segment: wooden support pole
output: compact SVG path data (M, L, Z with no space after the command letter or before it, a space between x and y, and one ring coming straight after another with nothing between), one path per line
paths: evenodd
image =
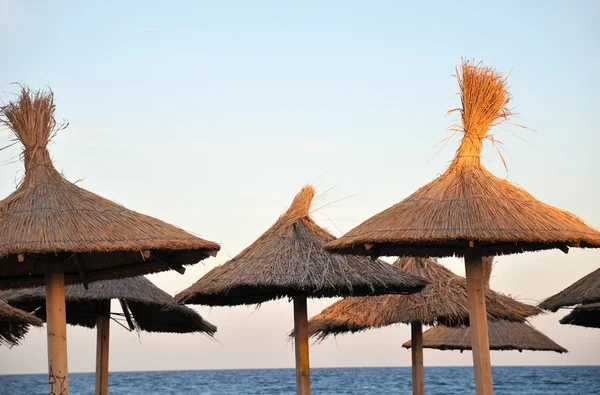
M472 349L474 368L477 395L493 395L493 386L489 345L489 338L487 316L485 300L485 291L482 256L475 250L469 247L465 255L465 262L469 309L470 328L472 340Z
M413 321L411 324L411 336L412 368L412 385L413 395L424 395L424 376L423 353L423 340L422 323L418 321Z
M46 265L45 273L46 309L47 331L48 365L49 379L49 394L65 395L69 395L68 378L67 347L66 330L66 314L64 270L62 262L51 262Z
M310 395L310 376L309 357L308 334L307 299L304 295L298 297L294 297L294 322L295 344L296 372L296 377L297 395Z
M96 370L96 378L95 395L108 395L108 380L109 358L110 317L110 299L108 300L99 301L99 309L96 326L97 332Z

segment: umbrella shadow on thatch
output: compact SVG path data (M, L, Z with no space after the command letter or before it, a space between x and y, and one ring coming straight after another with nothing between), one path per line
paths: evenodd
M307 298L359 295L376 295L386 293L413 293L422 290L428 282L424 279L410 274L379 260L372 262L369 258L330 254L322 248L325 244L335 239L328 231L318 226L310 216L310 207L316 190L308 185L297 194L290 207L271 227L252 244L226 263L212 270L187 289L176 295L177 300L183 303L200 304L214 306L230 306L246 304L257 304L282 298L292 298L294 305L294 315L297 385L297 393L310 394L307 318Z
M551 351L559 353L564 353L568 352L567 350L556 343L551 339L528 323L513 321L497 320L488 322L489 338L489 344L490 350L506 351L511 350L516 350L520 352L524 350L537 351ZM443 325L437 325L423 333L423 348L443 350L472 350L472 345L471 333L469 327L447 327ZM412 340L403 343L403 347L408 349L412 347Z
M17 345L27 332L31 326L41 326L42 322L40 319L33 315L24 311L11 306L3 300L0 300L0 344L10 347Z
M576 306L574 305L596 303L600 302L600 268L599 268L580 279L568 287L556 294L548 298L539 304L541 308L555 312L563 307Z
M560 323L566 325L572 325L593 328L600 328L600 303L590 303L588 304L582 304L577 306L568 314L560 320Z
M109 301L115 299L119 300L130 331L135 329L150 332L177 333L204 333L212 337L216 331L216 327L202 318L198 313L188 307L178 305L172 297L144 277L135 277L116 280L98 281L90 284L87 290L80 284L67 286L65 290L67 323L88 328L95 328L98 316L106 315L106 311L102 311L102 302ZM10 304L26 311L33 311L42 320L46 321L45 298L45 287L37 287L28 289L22 289L6 291L3 296ZM110 312L116 322L123 321L115 319L119 314Z
M466 279L457 275L432 258L421 258L403 257L396 260L393 265L403 269L409 273L427 278L430 282L423 292L410 295L388 295L368 297L349 297L336 302L309 320L309 335L321 340L333 335L351 332L351 333L398 324L411 324L415 322L430 326L441 324L452 326L469 325L469 310L466 285ZM543 311L536 307L518 302L507 296L486 288L486 304L488 319L493 320L503 319L513 321L521 321L539 314ZM485 257L486 265L491 267L493 257Z

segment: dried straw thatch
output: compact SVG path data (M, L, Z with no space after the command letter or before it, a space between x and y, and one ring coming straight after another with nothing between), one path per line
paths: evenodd
M102 314L100 302L113 299L118 299L127 314L131 313L133 323L136 328L149 332L186 333L201 332L212 336L216 331L216 327L202 318L198 313L188 307L178 305L172 297L143 276L116 280L98 281L90 284L88 291L80 284L67 286L65 294L66 298L66 312L67 322L72 325L78 325L90 328L95 328L97 316ZM45 288L40 286L35 288L6 291L2 296L12 305L27 311L32 311L40 318L46 321L45 296Z
M566 353L568 351L526 322L513 322L502 320L488 322L489 344L490 350L513 350L552 351L560 353ZM444 350L471 350L471 332L469 327L454 327L454 328L438 325L428 330L423 333L423 347L426 348ZM412 343L410 340L402 344L406 349L411 348Z
M483 167L480 161L480 154L484 140L495 141L489 130L509 118L511 114L507 107L511 99L506 86L506 80L493 69L463 61L462 72L457 71L463 108L455 110L461 114L462 125L456 129L463 137L455 158L444 174L418 190L402 201L365 221L340 238L329 243L326 248L335 252L359 255L384 256L464 256L469 246L478 247L481 255L488 256L558 248L566 252L569 247L600 247L600 233L575 215L543 203L537 200L525 190L507 181L496 177Z
M52 92L33 92L24 87L19 98L0 109L0 123L15 133L16 137L24 146L22 155L25 165L25 175L17 190L0 202L0 288L10 288L43 285L45 263L51 260L64 262L66 283L85 281L119 278L167 270L173 267L195 263L219 251L219 245L192 235L174 226L148 216L129 210L118 204L78 187L65 179L53 166L47 147L50 140L63 127L54 120L55 105Z
M11 306L3 300L0 300L0 344L3 344L7 346L13 346L19 343L19 342L27 332L30 326L41 326L42 322L40 319L33 315Z
M373 262L367 258L331 254L323 250L323 245L335 238L330 233L316 224L308 214L315 191L313 187L307 186L299 192L288 210L278 219L276 223L252 244L232 259L212 270L189 288L176 295L176 299L184 303L211 305L229 305L254 304L285 297L304 295L310 297L327 297L353 295L366 295L386 293L412 293L423 289L426 283L424 279L410 275L398 268L381 261Z
M420 322L426 325L435 325L439 323L451 326L469 325L469 309L465 279L455 274L432 258L416 258L402 257L393 264L412 274L424 277L431 282L421 293L410 295L389 295L369 297L349 297L336 302L309 320L309 335L323 339L329 336L349 332L355 332L402 323ZM488 319L504 319L514 321L522 321L543 312L536 307L518 302L508 296L486 289L486 303ZM492 257L485 257L486 266L491 266Z
M600 303L591 303L589 304L583 304L576 307L567 315L560 320L560 324L570 325L574 325L593 328L600 328Z
M581 304L586 304L600 302L600 268L585 276L560 292L548 298L538 305L542 308L554 312L562 307L566 307Z

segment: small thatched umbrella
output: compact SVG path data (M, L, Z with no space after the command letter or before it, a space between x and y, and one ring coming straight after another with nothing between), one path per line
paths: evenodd
M350 332L356 332L398 324L410 324L412 340L416 346L412 350L413 394L424 393L423 351L422 346L423 340L422 325L444 324L450 326L469 325L469 309L467 293L467 284L465 280L437 262L436 258L422 258L402 257L393 263L407 272L427 278L430 282L422 293L410 295L388 295L372 297L349 297L334 303L309 321L309 334L322 340L329 336ZM518 302L507 296L495 292L486 287L485 295L488 318L521 321L527 318L542 313L538 308ZM484 257L485 276L489 279L493 257Z
M490 350L498 350L502 351L511 350L552 351L566 354L567 350L556 343L551 339L535 328L526 322L499 320L489 320L488 325L490 346ZM468 327L449 327L442 325L437 325L423 333L423 348L443 350L472 350L471 333ZM412 347L412 341L410 340L402 345L407 349Z
M577 306L567 315L560 320L560 324L570 325L574 325L593 328L600 328L600 303L591 303L589 304L582 304Z
M546 299L538 305L542 308L556 313L560 308L583 304L587 304L600 302L600 268L585 276L558 293Z
M0 123L12 131L24 147L22 154L25 166L24 177L17 190L0 202L0 289L46 285L49 381L57 383L56 393L68 394L68 381L64 287L65 283L85 283L99 280L122 278L173 269L183 272L183 265L193 264L217 252L220 245L192 235L174 226L148 216L129 210L122 206L76 186L65 179L53 166L47 147L50 140L62 127L54 119L55 106L52 93L33 92L24 87L19 98L0 109Z
M178 305L175 299L142 276L117 280L105 280L92 283L87 290L80 284L67 286L65 291L66 303L66 318L68 324L97 329L96 382L96 395L103 395L108 393L108 374L110 318L117 314L110 311L111 299L119 300L130 331L135 329L151 332L178 333L205 333L211 336L216 332L216 327L203 319L198 313L188 307ZM45 287L36 288L8 291L2 296L12 305L27 311L33 311L40 318L46 321L45 298Z
M307 297L328 297L353 295L367 295L387 293L411 293L420 291L427 284L424 279L414 276L381 261L372 262L366 258L330 254L323 250L323 245L335 238L330 233L316 224L308 214L315 191L313 187L307 186L298 193L287 212L280 217L277 222L252 244L228 262L212 270L193 285L175 296L181 302L214 306L230 306L244 304L255 304L286 297L294 299L294 315L297 385L297 392L304 395L310 392L307 323Z
M562 291L548 298L538 305L542 308L555 312L564 307L568 307L577 305L571 312L560 320L561 324L577 325L579 326L599 328L600 324L600 268L580 279Z
M557 344L525 321L509 321L502 319L488 319L488 330L490 350L513 350L554 351L560 353L568 351ZM468 326L463 325L454 327L440 324L424 332L422 340L422 347L443 350L472 350L471 332ZM488 291L493 264L491 257L484 257L484 285ZM403 347L412 348L412 340L403 343ZM532 307L515 301L524 308ZM490 305L487 303L488 317Z
M334 252L359 255L382 256L457 256L465 258L466 274L469 293L470 319L473 343L473 356L477 394L493 394L493 389L482 271L482 257L558 248L566 253L569 247L600 248L600 233L572 214L540 202L522 188L491 174L479 161L484 140L495 141L489 130L509 118L511 114L507 107L511 99L506 86L506 80L493 69L463 61L461 71L457 70L462 106L458 111L461 115L462 125L457 129L463 136L455 158L446 172L399 203L372 217L356 227L342 237L328 244L326 248Z
M27 332L30 326L41 326L43 321L31 314L11 306L3 300L0 300L0 343L10 347L19 343L19 342Z

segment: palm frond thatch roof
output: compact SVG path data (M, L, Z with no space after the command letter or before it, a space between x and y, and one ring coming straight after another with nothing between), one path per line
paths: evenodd
M499 320L499 321L488 321L489 343L490 350L511 350L552 351L560 353L566 353L568 351L526 322L514 322ZM438 325L428 330L423 333L423 347L426 348L442 350L471 350L472 348L470 328L466 326L450 328L442 325ZM406 348L411 348L412 343L410 340L402 345Z
M558 248L566 252L569 247L600 247L600 233L573 214L538 201L524 189L508 181L496 177L481 165L480 156L484 140L496 142L489 130L512 116L507 106L511 100L504 77L491 68L463 61L462 70L457 72L462 108L455 110L461 114L461 125L455 131L462 134L462 140L454 161L442 175L400 202L365 221L340 238L329 243L326 248L334 252L360 255L383 256L464 256L467 249L473 246L478 247L480 255L489 256Z
M555 312L562 307L566 307L581 304L586 304L600 302L600 268L580 279L562 291L548 298L539 304L541 308Z
M560 320L561 324L569 325L573 325L594 328L600 328L600 303L591 303L589 304L584 304L576 306L572 311Z
M367 297L349 297L334 303L309 320L309 335L322 339L334 335L350 332L357 332L401 323L408 324L415 321L428 325L444 324L450 326L468 325L469 309L465 279L455 274L432 258L401 257L394 264L409 273L427 278L430 282L422 292L410 295L390 295ZM537 307L521 303L505 295L486 289L486 308L489 319L504 319L514 321L522 321L529 317L539 315L542 311ZM486 265L491 266L492 257L485 257Z
M27 332L30 326L41 326L43 321L31 314L11 306L3 300L0 300L0 344L3 344L7 346L13 346L19 343L19 342Z
M189 288L176 295L176 299L184 303L211 305L226 305L255 304L279 298L303 295L310 297L327 297L353 295L367 295L385 293L412 293L423 289L426 283L424 279L408 274L400 269L380 261L372 262L369 258L330 254L322 248L324 244L334 239L330 233L316 224L310 216L309 211L315 192L314 187L306 186L298 193L288 210L259 238L235 257L224 264L213 269Z
M63 127L56 122L54 115L55 106L52 92L34 92L23 86L19 98L0 109L0 123L14 133L17 139L24 147L22 154L25 166L24 178L16 190L0 202L0 289L43 285L44 264L49 260L59 260L65 262L65 278L68 284L83 281L79 272L83 271L87 281L119 278L167 270L171 267L196 263L219 250L219 245L192 235L177 227L151 217L128 209L116 203L81 188L66 180L53 166L47 146L52 137Z
M65 294L67 322L72 325L78 325L90 328L95 327L101 301L117 299L123 302L122 307L130 311L137 328L149 332L186 333L201 332L213 335L216 331L216 327L204 319L197 313L189 307L178 305L170 295L159 288L146 278L142 276L115 280L98 281L90 284L88 291L80 284L66 286ZM45 287L5 291L2 295L10 304L27 311L33 311L40 318L46 321L45 296Z

